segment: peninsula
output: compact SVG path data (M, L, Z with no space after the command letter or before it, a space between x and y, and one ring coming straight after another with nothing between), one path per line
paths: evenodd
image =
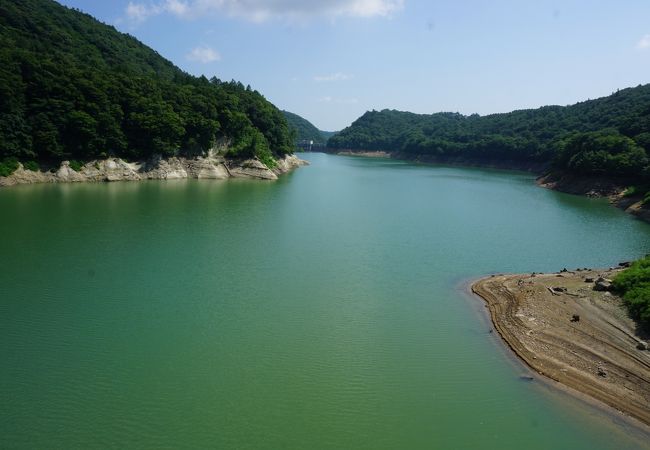
M621 269L613 268L605 270L580 269L549 274L497 275L481 279L472 285L472 291L485 301L495 328L505 342L523 362L540 374L607 405L650 426L650 352L638 325L629 317L621 299L609 291L609 282Z

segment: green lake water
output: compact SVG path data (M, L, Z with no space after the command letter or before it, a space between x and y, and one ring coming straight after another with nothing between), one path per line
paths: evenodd
M513 358L490 329L481 301L466 294L466 280L494 272L555 271L566 268L609 266L650 253L650 227L602 201L567 195L536 187L530 174L418 165L388 160L303 154L313 163L273 182L193 180L131 183L21 186L0 191L0 448L135 448L402 449L467 448L522 449L607 449L644 448L650 438L611 415L597 410L540 382L519 379L528 370Z

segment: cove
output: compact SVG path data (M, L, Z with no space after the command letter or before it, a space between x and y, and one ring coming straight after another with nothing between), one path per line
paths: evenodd
M482 314L480 301L468 298L461 286L469 279L496 272L555 271L564 268L609 266L650 253L650 226L601 201L568 195L535 187L531 174L418 165L393 160L302 154L311 164L273 182L188 180L98 184L18 186L0 191L0 448L95 448L118 447L221 448L528 448L617 449L647 447L647 437L608 414L538 383L520 379L526 370L505 351Z

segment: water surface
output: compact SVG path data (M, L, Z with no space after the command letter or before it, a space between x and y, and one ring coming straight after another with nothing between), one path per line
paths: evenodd
M571 196L536 187L530 174L416 165L393 161L305 154L312 164L274 182L185 180L164 182L25 186L0 190L0 442L2 448L345 448L525 448L618 449L643 447L643 437L610 416L540 385L519 380L526 369L513 360L490 330L477 300L468 297L460 286L466 280L486 273L546 271L588 266L609 266L650 252L650 227L601 201Z

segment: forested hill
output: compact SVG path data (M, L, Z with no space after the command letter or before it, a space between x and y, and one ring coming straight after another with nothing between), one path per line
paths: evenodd
M284 110L283 112L289 124L290 128L294 129L296 133L296 143L312 141L316 144L324 145L327 141L328 137L325 132L323 132L314 126L311 122L296 114Z
M389 110L367 112L350 126L328 140L328 149L335 151L339 149L364 150L380 150L397 153L407 158L421 157L440 161L465 159L478 162L511 161L534 165L546 165L581 175L605 175L627 179L633 182L650 182L650 171L648 155L650 151L650 84L618 91L610 96L565 107L551 106L502 114L465 116L457 113L441 113L425 115Z
M87 160L115 155L128 159L145 159L156 154L164 156L180 155L191 156L206 153L217 141L230 142L229 153L233 157L256 156L264 161L293 151L293 136L282 113L257 92L237 82L228 82L189 75L131 36L121 33L86 14L65 7L51 0L0 0L0 161L59 161L64 159Z

